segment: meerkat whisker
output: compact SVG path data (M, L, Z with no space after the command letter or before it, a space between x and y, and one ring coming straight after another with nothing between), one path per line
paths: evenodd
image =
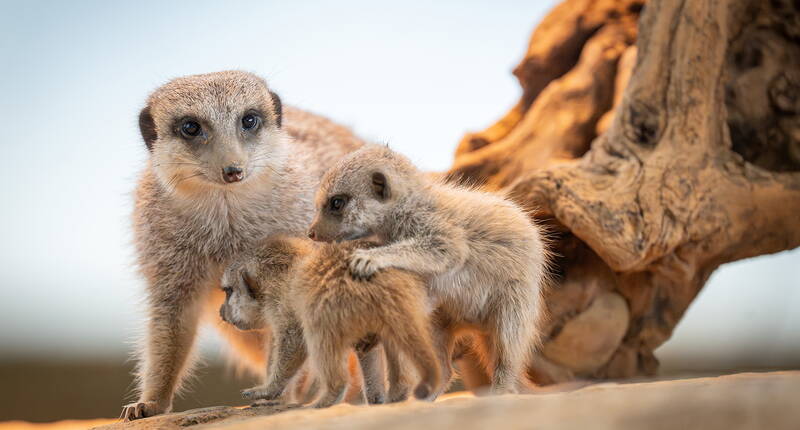
M203 171L198 173L194 174L183 177L179 180L173 184L173 187L176 187L182 182L189 179L204 175Z
M169 165L188 165L195 166L199 166L203 165L199 163L187 162L160 162L162 163L157 163L152 166L157 167Z

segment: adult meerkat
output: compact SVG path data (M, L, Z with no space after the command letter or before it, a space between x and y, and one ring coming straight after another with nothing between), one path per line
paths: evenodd
M216 310L222 301L219 284L224 265L234 255L247 249L253 242L275 233L304 234L313 213L313 193L325 168L346 153L362 145L362 141L346 129L318 116L282 105L279 97L271 91L263 79L247 72L227 71L174 79L152 93L139 117L140 130L150 156L136 188L133 224L139 269L147 281L148 324L140 359L138 376L141 395L139 400L123 408L123 418L136 419L170 411L174 394L186 372L200 316L211 311L218 322ZM257 368L263 368L263 339L257 334L240 332L220 323L220 327L239 353Z
M502 196L455 186L432 180L414 167L409 160L384 146L369 145L346 156L324 176L316 197L317 213L309 231L310 238L321 241L342 241L375 235L384 246L353 251L348 267L354 277L367 279L388 268L397 268L431 276L430 294L447 317L438 348L445 364L444 379L449 380L453 337L446 335L462 329L477 329L485 347L484 360L491 375L493 393L515 392L522 377L523 369L537 340L537 322L541 313L540 298L546 263L546 252L540 231L524 211Z
M353 279L348 272L348 261L353 252L372 245L361 242L316 246L308 240L278 237L267 240L264 245L256 248L251 255L236 259L225 271L221 285L227 297L219 312L223 319L244 330L271 327L273 342L269 356L268 380L265 385L243 391L244 398L273 400L283 395L289 381L301 367L309 355L324 392L314 407L327 407L342 400L349 379L345 364L349 350L355 347L362 369L365 391L369 403L383 403L385 391L380 350L375 344L380 341L385 348L390 389L389 398L391 402L405 399L408 390L399 361L399 353L414 364L422 379L414 391L415 397L425 399L433 394L438 385L439 365L431 342L427 283L423 277L403 270L387 270L377 274L368 281Z

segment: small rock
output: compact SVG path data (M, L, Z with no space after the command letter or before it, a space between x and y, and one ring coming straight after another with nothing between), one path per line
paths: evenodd
M628 328L629 320L629 311L626 301L619 294L612 292L601 292L586 310L566 323L558 335L544 346L543 353L550 360L569 369L579 375L588 375L608 361L616 350Z

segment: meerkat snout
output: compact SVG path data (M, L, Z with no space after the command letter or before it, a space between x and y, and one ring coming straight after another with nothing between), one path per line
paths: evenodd
M228 166L223 169L223 177L225 182L230 183L237 182L241 181L244 177L244 173L243 169L237 166Z
M258 302L263 298L260 292L264 287L254 280L248 273L246 268L241 266L232 266L227 269L223 275L222 282L222 289L226 295L224 303L220 307L219 313L222 320L231 324L241 330L264 329L265 325L260 309L262 305Z

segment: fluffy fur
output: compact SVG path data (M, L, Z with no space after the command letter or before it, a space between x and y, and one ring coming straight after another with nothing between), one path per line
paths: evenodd
M219 311L224 319L242 329L251 329L269 326L275 335L271 349L267 384L243 391L245 398L273 400L283 395L289 381L309 355L323 391L315 406L324 408L342 400L348 380L345 362L349 352L354 346L359 358L365 382L365 391L369 403L384 403L384 393L382 364L376 342L381 341L386 352L390 384L389 401L400 401L408 395L398 355L402 354L416 366L422 380L413 393L419 398L428 398L437 387L439 365L433 349L429 328L426 282L422 277L402 270L387 270L373 277L370 282L355 280L348 274L347 262L354 251L371 245L361 242L316 246L305 239L273 238L255 250L254 255L235 260L225 272L222 285L227 299Z
M150 97L140 115L140 128L150 155L136 190L133 226L139 267L147 282L148 323L139 361L140 399L122 409L125 419L141 418L170 411L174 395L187 371L199 319L206 309L217 309L222 299L218 289L223 267L232 256L249 248L256 241L275 233L303 234L313 212L313 192L325 168L346 153L360 146L362 142L346 129L320 117L291 108L284 108L263 79L249 73L230 71L178 78L157 89ZM254 368L263 369L263 336L226 329L224 333L242 356L249 358ZM231 184L223 181L223 168L234 165L242 170L242 180ZM190 119L203 127L198 137L189 139L181 133L181 126ZM259 126L248 131L242 128L242 118L247 112L259 116Z
M437 347L442 357L452 357L453 334L465 329L477 331L484 360L492 377L492 391L496 393L516 392L523 377L523 369L537 341L537 323L542 312L540 298L546 263L546 253L539 229L519 207L501 196L437 182L420 172L404 157L384 146L369 145L345 157L325 174L316 198L317 214L308 235L318 240L327 241L349 240L374 235L384 246L355 250L349 262L349 269L354 277L368 279L389 268L398 268L433 277L429 292L444 314ZM450 377L449 358L444 373L445 381Z

